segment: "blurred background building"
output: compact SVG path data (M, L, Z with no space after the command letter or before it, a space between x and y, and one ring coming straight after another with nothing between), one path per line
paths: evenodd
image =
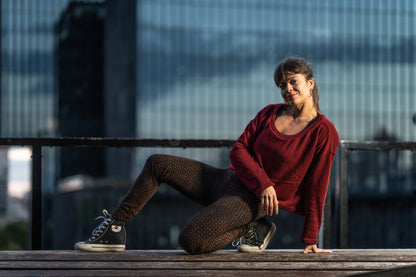
M274 86L273 73L278 61L292 55L307 57L314 66L321 102L321 110L337 127L341 140L387 140L416 141L416 127L412 121L416 105L414 78L416 54L415 50L416 4L411 0L332 1L238 0L135 0L128 1L1 0L1 53L0 136L5 137L82 137L87 136L186 139L236 139L256 113L267 104L281 102L280 91ZM57 148L43 150L43 182L45 197L44 215L46 229L42 247L52 249L70 249L75 241L87 238L96 223L92 221L104 208L113 209L133 181L147 157L152 153L169 153L197 159L219 167L229 166L227 149L83 149ZM375 152L356 152L350 154L349 186L350 192L350 247L361 248L416 247L415 222L416 155L407 151ZM185 223L199 208L163 185L152 201L128 226L128 248L175 248L177 235ZM303 218L283 212L274 218L279 230L270 247L281 248L303 247L299 242ZM0 218L5 201L5 186L0 181ZM0 165L12 166L6 155L0 155Z
M105 137L104 102L104 96L103 92L104 86L104 29L105 7L104 3L81 3L71 2L60 18L56 35L58 41L56 50L57 56L58 110L59 135L63 137ZM80 149L76 148L62 148L60 158L60 177L66 177L79 174L85 174L96 177L105 176L105 150L101 148Z

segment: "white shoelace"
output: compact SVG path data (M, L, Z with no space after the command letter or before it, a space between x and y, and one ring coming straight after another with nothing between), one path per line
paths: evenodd
M250 230L242 237L241 237L233 242L232 241L232 246L235 247L236 247L245 243L249 245L255 245L256 240L256 236L254 228L250 228Z
M113 220L107 210L104 209L103 211L103 215L105 216L100 216L95 219L96 220L101 219L104 221L92 231L92 237L87 241L91 241L95 239L104 232L104 231L107 227Z

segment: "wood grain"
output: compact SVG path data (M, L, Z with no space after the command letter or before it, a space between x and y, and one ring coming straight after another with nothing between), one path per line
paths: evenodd
M330 254L302 254L300 250L267 250L259 254L239 253L234 250L224 250L204 255L189 255L181 250L131 250L115 253L91 253L75 251L0 251L0 276L198 276L292 276L350 276L356 274L368 274L390 270L397 270L406 268L406 272L416 272L416 249L344 249L342 250L335 250Z

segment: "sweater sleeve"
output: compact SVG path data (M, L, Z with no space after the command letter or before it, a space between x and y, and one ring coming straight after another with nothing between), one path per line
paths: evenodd
M339 138L336 129L331 124L326 130L322 129L319 135L320 137L314 157L305 177L305 187L304 196L305 212L303 232L302 234L301 241L309 245L316 244L318 243L318 235L322 222L323 209L325 201L330 176L331 168L339 142Z
M257 161L253 152L253 146L260 132L261 132L264 121L267 120L270 115L270 110L274 108L270 105L260 111L256 116L246 127L243 133L235 143L230 153L230 158L232 166L236 174L243 183L258 197L263 190L270 186L274 186L274 183L270 179L264 170Z

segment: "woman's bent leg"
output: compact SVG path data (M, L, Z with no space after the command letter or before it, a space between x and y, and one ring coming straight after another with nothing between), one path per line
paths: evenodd
M263 209L261 209L257 197L246 189L243 185L231 184L230 187L234 192L231 194L226 194L222 197L204 209L191 220L185 227L181 233L178 240L183 249L191 254L200 254L213 252L224 247L235 240L246 234L251 227L253 221L266 215Z
M180 157L156 154L149 157L146 162L141 173L127 194L121 202L116 210L112 213L112 217L119 221L128 222L132 217L138 213L154 194L158 188L160 183L166 183L192 200L203 205L208 205L217 199L231 177L229 170L215 168L197 161Z
M94 230L91 238L83 242L77 242L74 247L78 250L99 252L108 251L123 251L125 248L125 243L126 235L124 226L133 216L139 212L156 191L160 183L165 182L192 200L205 206L215 201L220 196L227 184L232 178L232 170L218 169L193 160L173 156L163 155L152 155L147 161L141 173L119 206L111 215L104 210L103 222Z

